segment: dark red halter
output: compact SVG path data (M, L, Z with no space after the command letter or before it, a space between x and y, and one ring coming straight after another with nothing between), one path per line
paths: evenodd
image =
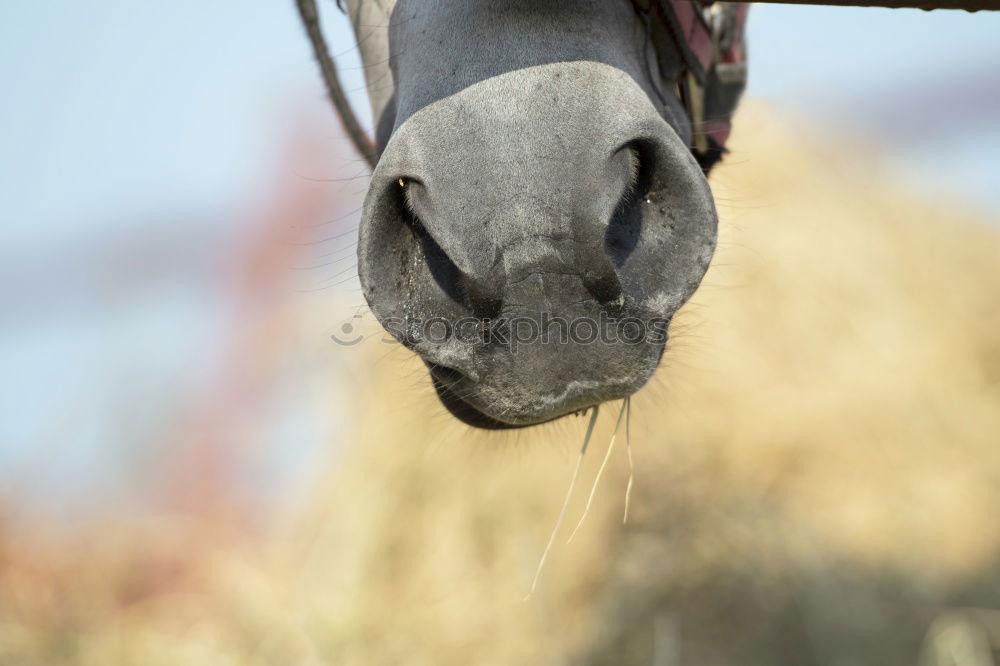
M745 27L749 4L737 2L715 2L711 0L631 0L639 12L647 17L650 30L666 32L670 40L683 57L683 71L665 73L667 89L675 91L687 112L692 128L692 151L706 173L723 156L731 125L731 119L746 84ZM654 44L663 40L654 35Z

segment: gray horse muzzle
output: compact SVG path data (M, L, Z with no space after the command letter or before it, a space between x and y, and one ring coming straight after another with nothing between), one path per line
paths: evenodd
M444 404L466 422L483 427L510 427L534 424L635 392L649 379L663 354L667 322L698 286L715 248L716 214L707 182L687 147L656 110L644 91L623 71L595 62L566 62L531 67L489 78L419 110L397 127L378 162L365 204L358 250L360 279L370 307L389 332L423 358Z

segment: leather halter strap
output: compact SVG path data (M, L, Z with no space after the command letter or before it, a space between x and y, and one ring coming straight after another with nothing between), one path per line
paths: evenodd
M746 84L745 27L749 5L741 2L716 2L712 0L632 0L633 5L646 17L650 31L664 32L681 56L683 63L682 71L664 71L666 90L675 90L687 113L692 129L692 152L706 173L722 158L731 127L731 119ZM663 44L662 35L654 35L653 44ZM658 54L662 63L664 54Z

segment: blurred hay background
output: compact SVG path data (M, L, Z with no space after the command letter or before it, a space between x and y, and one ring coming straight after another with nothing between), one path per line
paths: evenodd
M572 544L557 540L535 597L522 602L563 495L586 421L575 417L523 433L474 433L444 415L418 365L404 350L371 344L334 350L353 359L350 390L357 398L347 446L319 479L308 501L271 526L247 526L226 512L162 511L151 518L84 525L71 536L0 512L0 663L30 665L188 664L497 665L536 664L994 664L1000 645L1000 231L955 202L929 201L897 184L875 147L813 135L753 105L738 120L733 154L713 178L722 220L718 255L701 289L674 324L663 369L633 402L631 443L637 466L631 521L621 524L627 468L618 450L588 521ZM603 411L580 486L588 487L612 428L617 405ZM587 493L579 491L567 523L574 523ZM321 316L302 311L301 324L314 327Z

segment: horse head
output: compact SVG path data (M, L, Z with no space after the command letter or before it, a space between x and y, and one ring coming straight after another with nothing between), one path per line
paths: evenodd
M458 419L483 428L528 426L634 393L650 379L664 352L670 319L697 287L714 253L717 215L703 169L692 154L692 122L675 89L665 89L685 69L681 52L653 44L648 16L626 0L348 0L348 7L361 49L376 126L378 160L363 209L358 250L360 280L368 304L383 326L424 361L441 401Z

